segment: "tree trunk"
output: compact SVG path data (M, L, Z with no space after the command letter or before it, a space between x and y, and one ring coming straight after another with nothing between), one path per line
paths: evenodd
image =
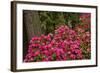
M39 16L37 11L31 11L25 10L24 13L24 25L25 25L28 38L28 42L32 37L36 36L40 36L41 34L41 30L40 23Z
M28 47L29 41L30 41L32 37L36 36L40 36L41 34L41 29L39 16L37 11L25 10L23 12L23 43L24 53L23 53L25 57L25 55Z

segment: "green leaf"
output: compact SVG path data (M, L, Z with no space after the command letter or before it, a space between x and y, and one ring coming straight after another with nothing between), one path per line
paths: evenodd
M55 52L52 56L53 60L56 60L56 55Z

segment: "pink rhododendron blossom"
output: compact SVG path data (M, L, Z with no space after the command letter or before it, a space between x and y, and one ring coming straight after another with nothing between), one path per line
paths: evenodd
M34 38L33 36L29 43L28 50L24 60L24 62L32 62L47 61L56 61L71 60L85 59L89 59L90 58L91 48L91 35L90 30L88 30L90 27L90 14L84 14L84 13L80 15L80 19L84 25L79 25L74 28L75 29L70 28L66 25L57 26L54 32L55 33L50 33L47 35L42 35L39 37L35 36Z

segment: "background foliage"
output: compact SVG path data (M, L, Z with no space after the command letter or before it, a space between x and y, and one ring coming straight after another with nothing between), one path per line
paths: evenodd
M70 13L66 12L68 13L64 12L52 12L44 11L46 12L41 11L37 12L39 13L41 23L41 27L43 31L42 32L42 33L47 34L54 31L56 27L59 27L61 25L65 25L65 24L69 26L70 28L74 28L76 25L80 23L79 16L81 15L78 13L72 13L68 12Z

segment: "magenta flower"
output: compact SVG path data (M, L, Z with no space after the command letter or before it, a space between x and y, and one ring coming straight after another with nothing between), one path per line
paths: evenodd
M38 56L40 53L40 51L36 51L34 54L34 56Z
M71 54L70 57L73 61L75 58L76 58L74 54Z

